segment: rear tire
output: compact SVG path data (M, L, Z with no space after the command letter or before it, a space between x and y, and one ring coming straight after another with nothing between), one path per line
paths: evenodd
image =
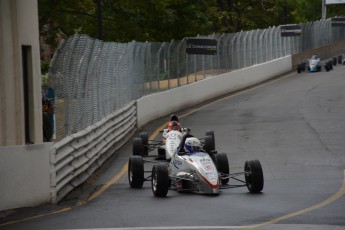
M208 135L204 137L206 138L205 139L204 150L209 154L211 154L211 151L214 150L215 150L215 144L213 136L209 135Z
M166 152L164 147L159 146L157 149L158 155L158 159L161 160L165 160L166 158Z
M129 158L128 169L128 177L129 183L131 188L142 188L144 181L144 167L143 158L140 156L132 156Z
M261 163L257 160L253 160L251 161L246 161L245 164L244 168L245 174L245 179L247 187L250 193L258 193L262 191L264 185L264 181L262 168Z
M342 64L342 55L339 55L338 58L338 64Z
M144 145L142 143L142 139L140 138L134 138L133 143L133 156L143 156L144 154Z
M212 130L208 130L205 132L205 136L208 136L209 135L213 137L214 142L215 144L215 138L214 131Z
M214 155L215 157L215 161L217 169L217 171L223 174L229 175L230 173L229 165L227 155L224 153L218 153ZM229 178L224 178L226 179L221 179L222 186L228 184L229 180Z
M297 67L297 73L301 73L302 69L302 64L298 64Z
M325 65L325 69L328 73L330 69L328 61Z
M170 185L169 182L170 181L169 179L168 170L166 166L164 165L156 164L158 165L154 165L152 169L152 175L151 186L154 196L159 197L163 197L167 196L168 190Z
M142 144L144 148L143 155L147 156L148 154L148 143L149 145L148 141L149 137L148 138L148 133L146 132L141 132L139 135L139 136L142 140Z

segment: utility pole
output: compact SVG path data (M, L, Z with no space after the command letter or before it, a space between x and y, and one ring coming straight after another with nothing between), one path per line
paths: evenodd
M97 0L97 11L98 27L98 36L99 40L103 40L103 32L102 17L102 8L101 4L102 6L101 0Z
M326 19L326 4L325 1L327 0L322 0L322 19Z

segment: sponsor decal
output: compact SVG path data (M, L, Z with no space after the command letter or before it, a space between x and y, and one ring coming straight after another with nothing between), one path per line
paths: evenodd
M186 53L189 54L209 55L216 55L217 53L217 41L216 39L202 38L188 38L186 42Z
M173 160L173 165L178 169L180 169L178 168L182 166L182 162L176 159Z
M281 34L282 37L295 36L300 36L302 33L302 29L301 25L296 24L292 24L290 25L282 25L280 26Z
M336 18L332 18L331 21L331 25L337 27L344 27L345 25L345 17L334 17Z
M212 166L211 162L202 162L202 164L203 168L207 171L213 171L214 169L213 164Z

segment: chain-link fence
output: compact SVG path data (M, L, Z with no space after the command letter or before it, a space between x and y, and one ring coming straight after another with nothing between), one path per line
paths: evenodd
M56 95L55 105L56 123L56 141L77 132L99 121L109 114L121 108L132 101L148 94L169 89L234 70L239 69L322 46L345 39L344 27L332 27L330 18L302 25L302 36L288 37L281 37L280 28L276 27L219 35L199 36L218 40L217 55L208 56L204 55L186 55L186 40L157 43L142 43L133 41L128 43L103 42L84 35L74 35L62 43L54 56L50 70L50 79Z

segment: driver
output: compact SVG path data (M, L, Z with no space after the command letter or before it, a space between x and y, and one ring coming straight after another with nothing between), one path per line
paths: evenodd
M318 57L315 53L314 56L313 54L311 59L315 60L319 58Z
M181 124L177 121L171 121L168 123L168 127L167 128L163 130L163 139L164 143L167 137L168 132L175 130L176 131L182 132Z
M191 153L189 154L200 152L201 150L201 144L199 140L200 139L198 139L194 137L187 137L184 144L184 148L186 152L187 153Z
M180 131L181 133L181 124L177 121L172 121L168 123L168 132L172 131L173 130Z

